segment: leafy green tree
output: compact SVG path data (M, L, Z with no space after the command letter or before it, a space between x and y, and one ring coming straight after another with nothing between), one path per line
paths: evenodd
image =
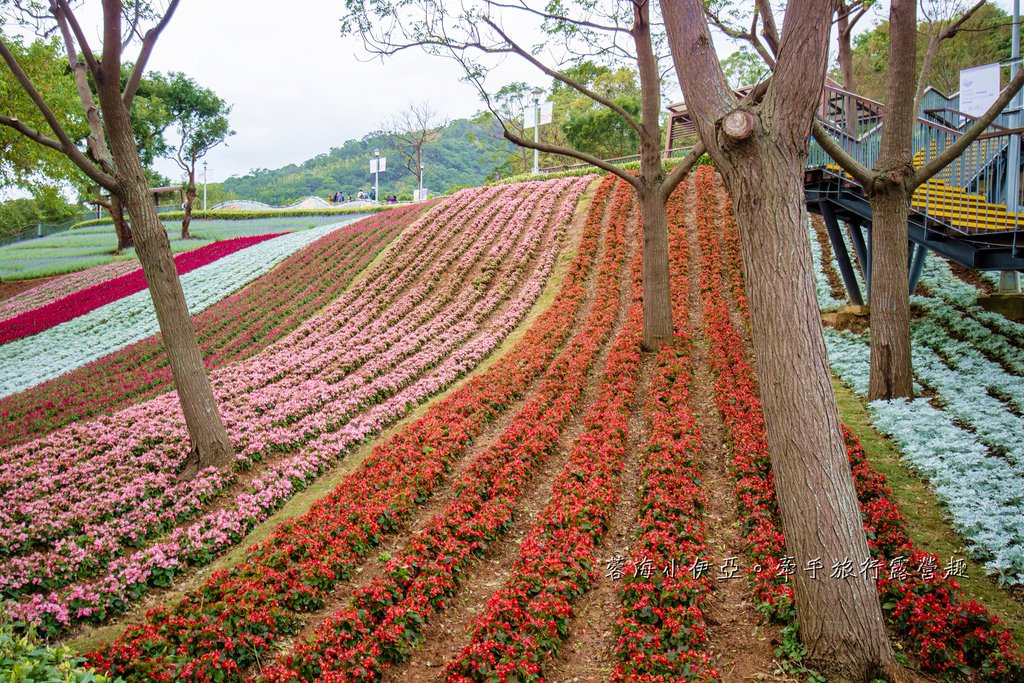
M959 90L959 73L961 69L1009 59L1011 52L1011 17L995 3L985 3L968 18L954 35L942 41L938 46L928 72L922 80L923 86L931 85L948 96ZM890 22L886 19L870 30L853 38L852 63L859 94L878 101L885 101L889 70L890 38ZM950 21L937 16L938 12L933 10L932 19L919 20L916 41L915 73L922 73L929 45L933 37Z
M163 96L163 101L178 136L179 141L173 158L185 175L185 211L181 232L182 239L189 238L189 227L195 198L197 193L196 180L196 166L198 161L212 149L225 142L235 132L229 128L228 116L232 108L211 90L200 86L196 81L182 73L170 73Z
M66 62L62 62L58 40L36 40L26 43L21 37L0 35L0 39L6 43L12 55L22 66L26 74L46 92L52 113L63 125L72 139L79 142L84 139L88 131L73 80L68 77ZM0 126L0 189L19 188L36 194L66 184L78 185L82 179L81 172L68 158L57 151L39 144L9 127ZM35 107L11 71L4 69L0 71L0 116L13 117L18 114L25 125L35 129L47 126L44 117Z
M759 55L746 45L742 45L733 53L721 61L722 70L731 87L736 88L753 85L759 82L767 75L769 71L763 59Z

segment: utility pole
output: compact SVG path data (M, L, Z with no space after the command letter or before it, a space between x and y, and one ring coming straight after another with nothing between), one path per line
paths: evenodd
M419 168L419 186L418 197L419 201L423 201L425 198L423 195L423 184L424 164L420 163Z
M539 143L540 109L539 111L540 96L543 92L539 87L532 90L534 106L534 142ZM539 150L534 149L533 174L539 175Z
M203 164L204 176L203 199L203 210L206 211L207 209L207 161L204 160Z
M375 181L374 192L374 201L379 202L379 181L380 159L380 150L375 147L374 152L375 161L374 166Z

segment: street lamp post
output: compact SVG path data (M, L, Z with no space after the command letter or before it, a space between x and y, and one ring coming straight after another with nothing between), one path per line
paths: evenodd
M204 176L203 209L205 212L207 209L207 161L204 160L203 165Z
M380 159L380 150L376 148L374 149L375 165L374 167L375 171L375 180L374 199L375 203L379 203L379 181Z
M540 97L543 92L539 87L532 90L534 106L534 142L539 144L539 136L540 114L539 109ZM539 150L534 148L533 175L539 174Z
M419 190L418 197L421 202L426 197L423 197L423 183L424 165L421 163L419 166Z

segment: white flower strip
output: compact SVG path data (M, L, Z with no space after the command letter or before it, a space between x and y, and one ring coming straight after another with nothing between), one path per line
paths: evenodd
M971 544L971 552L984 562L989 571L1000 575L1002 580L1013 583L1024 581L1024 527L1019 523L1024 517L1024 479L1019 468L1011 468L1005 460L991 454L975 435L953 423L953 411L939 411L923 399L911 401L875 401L868 405L873 423L881 432L892 438L908 463L928 481L951 515L956 528ZM825 334L832 370L860 396L867 395L869 372L869 351L866 341L858 335L827 329ZM962 374L948 370L933 353L931 358L915 350L914 365L923 381L935 381L949 392L951 383L969 384ZM939 395L949 404L966 400L978 397L967 390L961 394ZM993 405L992 412L980 418L1003 414Z
M159 328L149 291L143 290L37 334L0 346L0 397L22 391L59 376L158 332ZM182 276L181 281L189 311L194 315L206 309L271 269L290 255L323 236L357 219L353 217L337 223L281 236L242 250Z
M894 440L911 466L927 479L952 516L954 525L969 542L971 553L984 561L986 568L1007 583L1020 583L1024 578L1024 479L1009 470L1003 460L991 456L969 433L953 424L948 415L930 406L924 399L911 401L872 402L869 407L876 427Z
M845 305L847 301L837 299L832 296L832 290L824 271L822 248L817 238L808 216L808 232L811 250L816 293L820 309L836 308Z

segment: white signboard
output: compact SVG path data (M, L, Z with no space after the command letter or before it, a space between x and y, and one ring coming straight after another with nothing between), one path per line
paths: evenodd
M1000 71L998 62L960 71L960 99L959 108L961 112L974 116L982 116L998 97L1000 90Z
M551 123L553 119L553 103L549 102L541 102L539 108L539 121L541 125ZM531 108L524 114L525 120L524 130L531 130L534 126L534 119L536 114L535 110Z
M381 158L370 159L370 173L384 173L386 170L386 157L379 157Z
M414 201L425 201L428 197L428 189L425 188L421 190L414 190L413 193Z

